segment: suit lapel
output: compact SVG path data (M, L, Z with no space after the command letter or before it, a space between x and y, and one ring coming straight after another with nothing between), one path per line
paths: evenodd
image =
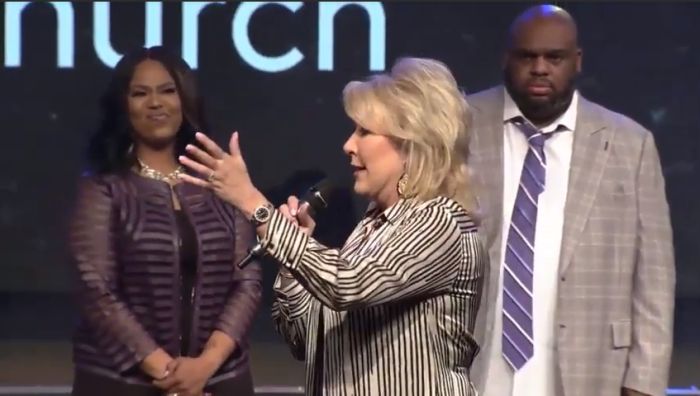
M501 225L503 200L503 87L496 87L471 97L473 108L472 114L473 130L470 143L471 153L470 162L473 166L479 204L482 213L481 220L481 234L489 251L490 263L484 274L485 280L474 335L484 349L477 356L472 373L475 383L482 384L487 380L485 371L489 354L490 340L496 313L495 306L497 299L498 283L500 272Z
M614 131L606 127L593 104L581 97L579 101L578 113L570 169L569 182L565 210L562 245L560 259L560 273L564 274L570 265L573 253L580 235L584 228L604 172L609 152L608 147Z
M503 88L499 86L484 93L485 97L480 100L473 117L474 129L472 148L472 160L477 172L479 206L484 214L482 223L482 227L486 232L490 247L493 246L501 229L503 190Z

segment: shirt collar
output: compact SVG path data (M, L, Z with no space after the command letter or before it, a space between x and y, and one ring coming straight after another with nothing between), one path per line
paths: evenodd
M579 99L579 95L578 91L575 91L570 104L566 111L556 120L552 123L540 129L544 133L548 133L556 131L561 126L570 131L574 131L576 127L577 112ZM526 119L505 88L504 89L504 124L519 118Z
M382 212L380 210L375 202L371 202L364 216L365 224L376 219L381 224L388 222L389 224L393 224L412 208L416 205L415 200L409 199L400 199L399 201Z

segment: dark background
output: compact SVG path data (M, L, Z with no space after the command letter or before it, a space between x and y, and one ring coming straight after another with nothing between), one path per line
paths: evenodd
M81 150L97 119L97 99L108 80L110 69L97 57L93 44L93 3L72 3L73 21L63 16L62 30L74 33L74 65L70 68L57 68L57 15L52 4L31 4L19 19L6 12L11 3L3 3L3 57L17 38L6 30L21 21L21 67L0 67L0 123L4 139L0 159L0 362L10 362L16 371L23 367L13 359L27 359L27 365L68 366L67 342L75 317L67 296L69 289L62 239L64 214L70 208L75 180L82 171ZM252 16L247 34L256 49L267 56L280 55L296 45L305 58L289 70L274 73L258 70L245 61L232 42L232 29L245 36L245 25L231 23L241 2L205 7L199 18L199 31L186 33L187 45L199 44L198 72L214 131L208 131L224 142L233 130L240 131L243 151L256 184L277 199L287 195L301 179L310 183L322 170L344 187L350 187L349 162L340 149L353 127L343 114L339 93L348 81L370 74L370 25L367 12L357 5L343 8L334 20L334 34L319 35L319 10L332 4L303 3L295 13L279 5L265 5ZM700 324L700 203L697 167L700 144L700 4L684 3L563 3L578 21L584 57L580 88L585 97L634 118L654 132L665 171L675 237L678 275L677 344L672 385L687 386L700 377L700 345L692 339ZM384 10L385 20L374 17L374 61L389 66L396 58L405 55L431 57L445 61L468 93L499 83L503 48L510 20L532 3L385 3L370 5ZM254 368L259 382L301 384L299 365L267 380L267 351L281 364L289 359L268 321L269 295L254 340ZM144 43L145 4L111 4L108 30L115 51L122 52ZM321 237L339 244L364 205L342 192L321 221ZM187 2L161 4L164 45L180 51L183 20L193 21L193 13L182 14ZM333 70L318 70L318 48L327 53L333 47ZM0 367L0 383L30 383L20 371L5 375ZM45 377L48 384L65 384L63 368L55 377ZM273 267L265 280L271 284Z

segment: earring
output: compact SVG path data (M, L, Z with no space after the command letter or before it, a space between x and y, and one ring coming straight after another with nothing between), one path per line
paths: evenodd
M408 177L406 173L402 174L402 175L398 181L397 186L397 190L399 197L404 198L408 181Z

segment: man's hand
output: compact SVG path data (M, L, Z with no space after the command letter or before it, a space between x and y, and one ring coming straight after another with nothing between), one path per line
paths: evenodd
M622 393L621 391L622 396L650 396L645 394L644 394L635 390L634 390L627 388L622 388Z
M216 371L218 366L210 360L201 358L178 357L167 365L168 374L165 378L156 380L153 382L155 386L166 391L169 394L176 394L179 396L202 396L204 388L207 382Z

